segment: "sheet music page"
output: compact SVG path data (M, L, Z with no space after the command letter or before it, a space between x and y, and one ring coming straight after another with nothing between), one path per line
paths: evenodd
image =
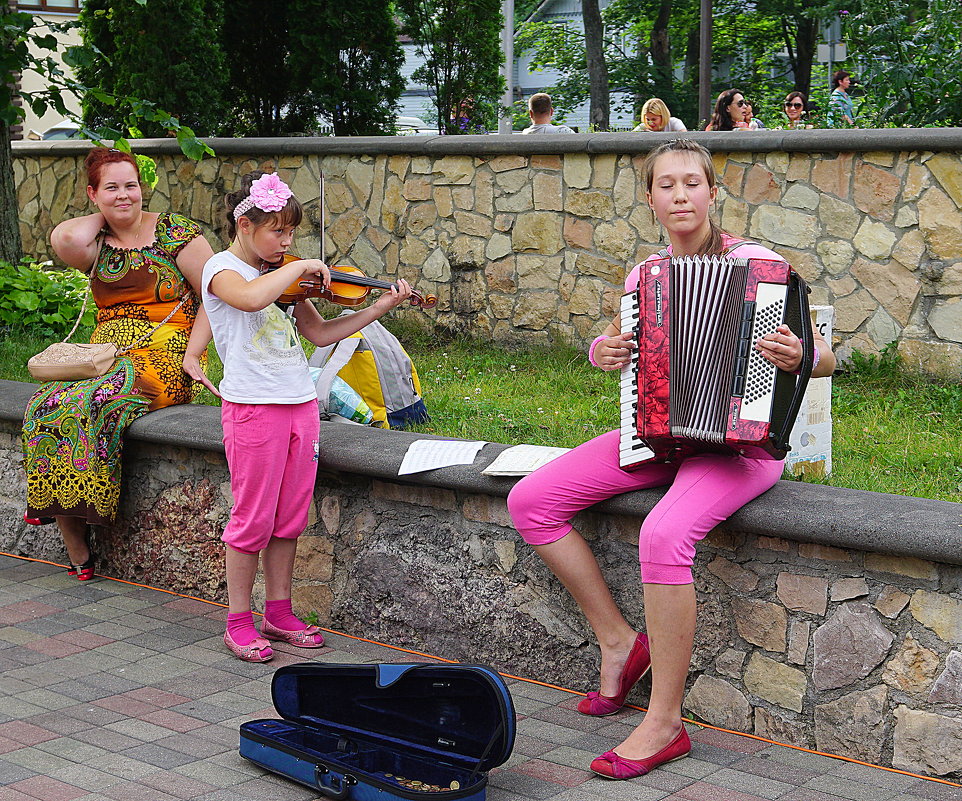
M481 448L487 443L483 441L472 441L426 439L414 441L408 448L398 471L398 476L461 464L472 464Z
M570 450L566 448L539 446L527 444L521 444L509 448L501 452L498 456L487 468L482 471L482 475L497 476L522 476L530 473Z

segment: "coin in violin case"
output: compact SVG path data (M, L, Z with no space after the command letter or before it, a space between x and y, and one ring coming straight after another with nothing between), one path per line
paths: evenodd
M257 719L240 726L240 754L259 766L317 790L323 798L371 801L430 798L481 801L486 797L487 771L504 763L511 755L515 737L515 715L511 696L499 673L482 665L390 664L328 664L309 662L280 667L272 678L272 700L280 719Z

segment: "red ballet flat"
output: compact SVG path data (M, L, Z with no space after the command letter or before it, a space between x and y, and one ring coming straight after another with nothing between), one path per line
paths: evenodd
M618 712L623 706L628 693L650 669L651 665L650 654L647 635L639 632L620 676L618 694L613 697L606 697L596 691L592 691L587 694L586 698L579 701L577 708L580 713L592 716L606 716Z
M640 760L631 760L619 755L614 751L609 751L594 759L591 763L590 768L595 774L607 778L619 780L624 780L646 775L659 766L688 756L691 750L691 742L683 725L681 730L671 742L663 749L650 757Z

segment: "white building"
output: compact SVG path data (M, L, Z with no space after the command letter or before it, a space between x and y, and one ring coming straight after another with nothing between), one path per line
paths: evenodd
M58 22L77 17L81 4L81 0L18 0L15 4L17 11L34 14L38 19L36 24L40 25L42 19ZM27 139L32 131L39 134L62 120L63 115L54 110L49 110L39 118L28 105L24 104L26 115L22 124L22 138ZM75 30L68 35L56 34L60 45L55 53L38 53L31 45L31 50L36 55L60 57L66 47L80 44L79 32ZM28 71L21 76L20 84L23 90L29 92L42 90L46 84L38 74ZM67 107L79 115L80 105L78 100L72 93L64 93L63 98ZM67 69L62 63L61 68Z

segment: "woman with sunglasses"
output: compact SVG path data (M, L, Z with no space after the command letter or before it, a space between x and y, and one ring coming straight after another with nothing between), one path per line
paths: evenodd
M744 109L746 101L742 92L736 89L730 89L723 92L718 96L712 118L705 130L714 131L749 130L749 126L744 117Z
M793 91L786 96L783 106L784 111L788 119L788 123L785 127L789 129L810 129L814 127L810 124L807 124L803 118L806 110L807 103L805 95L798 91Z

